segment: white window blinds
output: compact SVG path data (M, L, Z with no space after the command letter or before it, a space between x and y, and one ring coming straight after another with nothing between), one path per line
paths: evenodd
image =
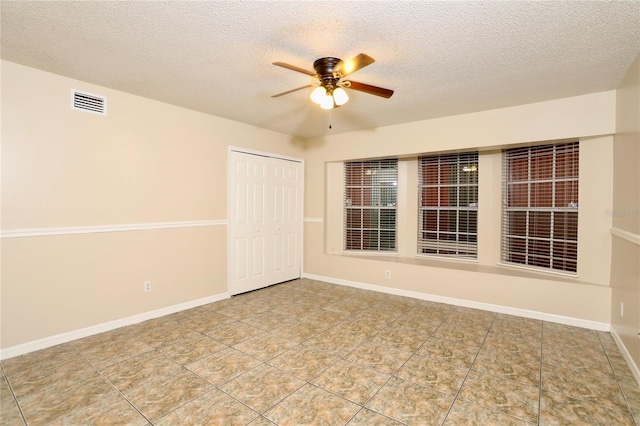
M503 204L502 255L503 261L536 267L571 272L577 272L579 142L511 149L503 152Z
M354 162L345 163L344 236L344 250L375 251L396 251L396 219L398 164L396 159L386 159L385 160Z
M419 162L419 177L418 254L468 259L477 259L477 220L478 198L478 152L420 157Z

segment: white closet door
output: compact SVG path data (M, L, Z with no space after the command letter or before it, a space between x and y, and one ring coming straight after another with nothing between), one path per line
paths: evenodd
M271 274L273 283L282 282L300 277L301 263L301 242L300 233L302 217L301 206L302 170L300 162L272 159L273 169L273 206L273 219L272 260L268 265L272 267Z
M300 277L302 229L302 166L299 162L233 151L229 151L229 166L228 271L229 292L233 295L261 288L273 284Z

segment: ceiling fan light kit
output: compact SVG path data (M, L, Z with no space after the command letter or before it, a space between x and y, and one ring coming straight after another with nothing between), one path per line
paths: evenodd
M315 87L310 96L312 101L324 109L331 109L345 104L350 99L344 88L363 92L386 98L390 98L394 94L393 90L347 80L341 79L362 68L373 63L374 59L366 54L361 53L349 61L343 61L339 58L329 57L320 58L313 63L314 72L292 65L276 61L272 64L309 75L318 80L315 84L311 84L274 95L271 97L277 97L311 87Z

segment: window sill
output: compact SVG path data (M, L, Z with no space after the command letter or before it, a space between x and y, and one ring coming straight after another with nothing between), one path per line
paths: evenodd
M385 262L435 268L439 268L462 271L467 271L488 274L551 281L579 284L585 284L601 286L603 285L579 280L578 276L552 272L533 270L505 264L487 265L481 265L476 261L452 259L437 259L430 257L419 256L411 257L400 256L396 253L378 253L372 254L366 253L343 253L332 254L337 256L344 255L353 258L381 262Z

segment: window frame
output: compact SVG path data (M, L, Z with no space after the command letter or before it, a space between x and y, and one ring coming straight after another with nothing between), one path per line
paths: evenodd
M361 253L398 254L397 206L398 202L398 159L387 159L360 161L344 161L343 234L343 252L348 253ZM372 176L379 176L377 181ZM354 226L358 221L360 226Z
M578 265L579 175L579 141L567 142L521 147L504 150L502 164L502 199L501 260L505 265L529 268L541 271L577 276Z
M479 151L465 152L420 156L418 160L418 204L417 255L442 259L478 261L478 210L479 182L478 178L479 162ZM451 223L451 216L456 223Z

